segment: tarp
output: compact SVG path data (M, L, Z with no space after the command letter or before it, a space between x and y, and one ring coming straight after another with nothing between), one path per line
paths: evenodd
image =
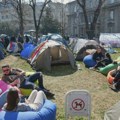
M120 33L101 33L99 39L100 42L105 44L109 44L113 47L120 47Z

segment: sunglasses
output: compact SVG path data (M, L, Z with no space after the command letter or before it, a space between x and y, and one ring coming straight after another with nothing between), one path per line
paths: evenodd
M2 71L5 72L9 71L9 69L8 69L4 70Z

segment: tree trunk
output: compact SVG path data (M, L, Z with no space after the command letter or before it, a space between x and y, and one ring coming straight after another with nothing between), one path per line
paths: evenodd
M88 38L88 39L92 40L95 36L95 30L92 30L90 29L86 31Z
M23 18L21 17L19 29L20 29L20 34L23 38L24 34L24 27L23 22Z
M101 9L103 4L106 0L100 0L98 1L98 5L95 10L94 13L92 23L90 20L91 24L89 24L88 19L87 11L86 6L86 0L76 0L78 4L80 7L81 8L82 8L85 21L86 35L87 33L88 39L93 39L95 37L95 33L97 21L100 14Z
M35 43L39 42L38 41L39 29L40 28L36 27L36 38Z
M19 12L20 22L20 26L19 30L20 28L20 33L23 38L24 34L24 30L23 19L23 12L21 0L19 2Z

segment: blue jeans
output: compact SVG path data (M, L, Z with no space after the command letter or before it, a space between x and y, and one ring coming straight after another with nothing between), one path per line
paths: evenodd
M43 77L41 72L37 72L31 75L26 77L25 80L21 83L20 88L31 89L37 88L36 87L36 86L35 82L38 81L38 89L44 89L43 82Z

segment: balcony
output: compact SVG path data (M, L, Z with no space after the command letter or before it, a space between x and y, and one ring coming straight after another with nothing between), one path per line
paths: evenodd
M114 24L115 23L114 19L108 19L107 22L107 24Z

